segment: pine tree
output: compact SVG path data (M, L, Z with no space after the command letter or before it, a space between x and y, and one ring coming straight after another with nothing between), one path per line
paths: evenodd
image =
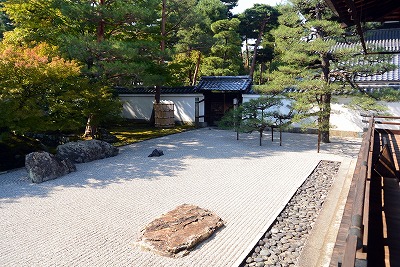
M384 57L379 55L369 56L357 51L352 51L334 48L337 42L345 35L345 31L323 0L292 0L290 4L281 7L279 21L280 25L274 34L279 55L280 65L271 77L269 87L279 91L293 89L294 93L288 95L296 99L295 107L298 111L297 120L308 118L317 118L312 124L318 129L319 139L323 142L329 142L329 133L332 93L341 90L345 83L349 82L351 76L356 77L361 70L365 75L374 75L378 69L384 65L365 64L362 70L355 68L357 60L368 61L377 57ZM354 60L352 64L348 64L350 57Z
M210 56L211 48L215 42L213 38L214 33L211 29L211 24L219 20L226 19L228 18L229 9L235 1L225 1L230 3L228 6L219 0L199 0L193 8L185 12L185 14L190 14L190 19L186 20L177 34L177 41L174 48L175 52L172 60L169 65L172 74L175 78L173 80L174 84L183 85L195 85L198 78L202 75L200 67L204 58Z
M202 74L207 75L223 76L226 75L238 75L240 72L242 64L241 63L240 53L241 41L240 37L238 33L239 19L235 18L231 19L227 19L214 22L211 26L212 30L214 33L215 44L211 48L211 56L205 58L202 67Z
M44 41L49 44L58 46L64 57L70 59L75 59L85 64L84 73L94 81L102 81L116 85L131 85L137 83L153 84L163 78L154 60L159 54L159 38L155 40L155 35L159 28L157 23L159 6L159 1L155 0L145 1L131 1L127 0L109 1L99 0L95 1L79 0L75 1L47 0L36 0L30 1L10 0L4 3L4 9L16 26L15 30L6 34L5 41L9 43L33 45L38 42Z
M277 22L278 12L275 8L267 5L259 4L255 4L252 8L246 9L243 13L238 16L241 22L239 26L239 30L242 37L246 44L246 55L245 57L246 65L249 69L249 75L253 77L255 70L257 59L257 55L261 44L264 34L268 32L277 26ZM255 43L253 49L252 57L250 58L248 47L248 39L255 39Z

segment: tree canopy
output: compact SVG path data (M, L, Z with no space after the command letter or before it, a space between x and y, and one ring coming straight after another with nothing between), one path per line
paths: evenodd
M240 69L240 42L236 37L237 19L228 20L232 15L229 11L237 4L237 0L162 0L141 0L137 1L123 0L110 1L104 0L91 1L87 0L66 1L62 0L3 0L1 3L0 23L2 62L2 85L0 97L0 106L5 126L15 131L48 130L68 130L83 124L89 114L102 114L100 120L120 112L110 89L116 86L171 85L194 84L201 71L200 64L205 64L202 59L211 57L222 58L224 65L219 68L233 68L235 73ZM18 63L24 61L28 54L35 55L27 60L29 66ZM53 70L56 64L58 69L65 69L65 76ZM224 23L232 24L226 31L221 28ZM60 124L57 116L63 117L67 123ZM230 44L224 47L223 40L229 40ZM24 109L32 109L30 114L23 113ZM12 57L6 58L10 51L14 53ZM68 96L70 100L59 100ZM34 125L30 125L35 121L42 121ZM20 74L17 78L12 75L16 73ZM114 107L115 111L109 110Z
M297 119L316 118L312 124L319 130L323 142L329 142L329 128L332 94L341 90L346 83L350 84L352 78L363 72L364 75L372 75L383 69L387 70L390 66L383 68L386 63L382 60L382 65L368 64L362 64L362 71L358 63L385 57L381 55L368 56L363 54L358 50L352 50L335 48L336 43L347 34L332 12L326 5L323 0L292 0L290 4L281 7L279 21L279 27L274 31L274 35L279 56L279 67L270 77L269 87L282 91L290 89L293 93L288 95L296 99L295 107L298 111Z
M115 99L111 96L112 88L118 86L155 86L160 89L162 85L194 85L200 75L225 75L254 74L260 84L268 80L268 86L278 91L290 88L303 92L290 95L297 100L298 119L315 116L317 127L323 135L323 141L329 141L329 117L332 92L342 89L345 83L357 88L355 81L359 76L382 72L391 68L382 56L366 56L355 50L334 49L335 45L345 33L334 15L322 0L292 0L290 4L276 7L258 4L236 16L231 13L232 8L237 5L237 0L76 0L72 1L60 0L0 0L0 33L2 60L1 64L2 72L0 103L4 124L20 131L37 119L43 120L43 130L63 129L67 126L57 125L62 102L65 106L63 118L69 118L71 127L90 113L97 112L106 118L108 114L115 114L108 109L115 106ZM250 39L257 39L253 49L241 51L242 42ZM267 64L277 66L277 70L266 78L263 74ZM20 125L10 115L18 113L18 107L21 111ZM23 119L24 105L32 110L32 114ZM60 101L66 95L72 99ZM60 73L59 69L65 69L65 74ZM260 64L260 70L256 70L256 64ZM28 53L35 56L26 58ZM29 64L21 64L25 59ZM12 55L9 59L4 55Z
M0 130L5 131L12 131L18 133L56 131L72 131L81 127L85 122L88 115L92 114L99 120L106 121L120 114L120 103L114 99L108 89L100 84L90 82L80 76L81 67L78 62L66 60L57 55L57 48L46 44L42 43L32 48L20 48L4 45L0 47Z

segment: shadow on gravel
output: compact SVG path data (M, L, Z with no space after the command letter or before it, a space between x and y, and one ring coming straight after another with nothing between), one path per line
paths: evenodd
M172 177L186 168L185 160L194 159L233 159L250 160L262 157L267 157L276 153L299 152L316 153L317 136L306 134L283 133L283 145L279 146L279 135L275 134L275 140L271 143L271 132L265 132L263 140L263 145L259 146L258 133L246 134L241 134L240 139L236 141L236 132L228 131L204 128L203 129L180 133L121 147L119 156L77 165L77 172L71 173L58 179L45 182L41 184L31 184L24 168L0 175L0 203L14 202L23 197L46 197L54 190L59 190L64 187L82 187L103 188L111 184L137 179L145 179L149 181L163 177ZM322 145L321 152L348 156L353 157L357 155L360 141L354 140L332 139L332 143ZM155 148L163 150L165 156L157 157L147 157Z

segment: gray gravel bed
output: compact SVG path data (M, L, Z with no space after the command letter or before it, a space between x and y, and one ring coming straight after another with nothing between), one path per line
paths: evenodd
M243 267L264 267L262 266L272 267L295 266L319 213L320 213L327 195L340 166L340 162L330 161L321 161L312 173L297 191L264 236L258 242L258 243L249 255L241 265Z

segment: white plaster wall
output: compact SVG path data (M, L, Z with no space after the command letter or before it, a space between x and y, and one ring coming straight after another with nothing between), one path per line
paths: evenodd
M332 101L331 108L332 110L330 120L331 126L331 130L347 132L352 132L361 133L367 125L363 120L361 113L366 113L347 108L347 104L351 101L351 97L337 97ZM130 94L121 94L120 98L123 103L123 110L122 115L124 118L149 120L151 115L154 96L153 94L134 95ZM172 101L175 105L175 112L174 110L175 121L187 123L193 123L195 120L195 98L198 97L201 101L205 97L201 94L190 94L186 95L172 94L161 95L161 99ZM382 102L382 104L388 107L388 112L393 116L400 116L400 102ZM282 106L278 109L283 113L290 111L286 106L290 104L290 100L284 100ZM260 97L260 95L251 95L243 94L243 102L247 102L251 99L256 99ZM204 101L199 106L200 115L204 115ZM398 129L400 130L400 126L391 126L385 125L385 128ZM200 118L200 122L204 122L204 118ZM300 125L293 124L294 128ZM376 127L380 127L378 123Z
M330 122L332 130L342 131L357 132L362 132L364 127L366 127L366 123L362 122L363 118L362 118L361 114L366 112L361 112L357 110L351 109L347 106L350 102L352 98L337 98L332 101L331 106L331 111Z
M368 114L368 112L362 111L358 111L351 109L345 106L351 101L351 97L340 97L331 105L332 109L331 116L330 118L333 130L346 131L358 132L362 132L363 128L368 127L367 123L362 121L363 119L362 114ZM378 103L388 108L386 112L390 114L390 116L400 116L400 102L380 102ZM383 128L390 129L396 129L400 130L400 126L390 125L385 124ZM381 128L380 124L375 124L376 128Z
M363 132L363 128L367 127L367 123L363 122L363 117L360 115L367 112L351 109L348 106L351 100L351 97L335 97L331 105L331 114L330 118L331 130L346 132L354 132L359 133ZM388 108L388 113L393 116L400 116L400 102L379 102ZM291 105L289 100L283 100L283 106L278 109L283 113L288 112L287 105ZM261 95L243 95L243 102L247 102L251 99L257 99ZM396 129L400 130L400 126L391 126L385 125L385 128ZM299 127L299 124L293 124L292 127ZM379 123L375 127L380 128Z
M395 116L399 117L400 115L400 102L390 102L382 103L382 102L380 103L384 105L389 109L388 114L389 112L391 116ZM380 124L375 124L375 127L378 128L382 128L396 130L400 130L400 126L396 125L391 125L385 124L384 126L378 125ZM380 119L383 120L385 119Z
M152 94L120 94L119 96L123 104L123 109L122 114L123 118L134 119L139 119L150 120L153 105L154 95ZM195 98L198 97L200 101L205 97L201 94L169 94L165 95L161 94L161 100L173 101L174 105L174 116L176 121L187 123L191 123L195 121ZM199 103L199 111L200 115L204 115L204 102ZM200 118L200 122L204 122L204 118Z

